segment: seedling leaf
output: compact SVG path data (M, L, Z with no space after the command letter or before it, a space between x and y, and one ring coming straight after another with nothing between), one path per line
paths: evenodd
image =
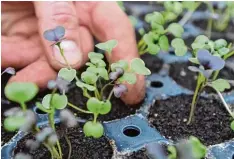
M76 74L76 70L74 69L63 68L59 70L61 71L58 72L58 77L62 77L61 78L68 81L69 82L70 82L75 78Z
M96 88L94 86L84 83L80 81L78 81L77 80L76 85L81 88L85 88L89 90L90 91L94 91Z
M12 117L7 117L4 121L4 128L8 131L13 132L17 130L22 126L23 126L26 121L25 117L23 116L10 116Z
M163 51L167 51L169 48L169 44L167 36L164 35L160 37L159 40L159 45L160 47Z
M111 64L111 71L115 72L116 70L116 68L122 68L124 71L128 69L128 65L127 61L123 60L119 60L118 62Z
M133 73L126 72L117 80L120 80L118 81L122 83L126 81L127 82L130 84L135 84L137 79L135 74Z
M117 46L118 42L117 40L109 40L109 41L102 43L96 44L95 46L100 49L106 51L110 54L111 54L111 53L114 47L115 48Z
M31 100L35 97L39 90L38 86L36 84L28 82L14 82L7 84L7 86L5 88L5 94L8 99L15 102L19 103L23 103L27 102Z
M139 58L134 58L136 59L131 60L131 70L138 74L145 75L150 75L151 73L151 72L147 67L146 69L144 61Z
M89 59L98 58L99 59L103 59L104 58L103 54L98 53L94 52L90 52L88 55Z
M179 24L177 23L173 23L169 25L167 29L170 33L171 33L176 37L181 37L184 31L183 27Z
M231 86L230 85L228 81L224 79L218 79L212 82L211 83L212 87L217 90L221 92L222 92L226 89L230 89Z
M96 123L91 121L87 121L89 122L86 122L83 128L83 129L85 136L89 137L100 138L104 133L104 129L101 123L100 122L96 122Z
M85 73L84 71L81 75L81 78L85 83L90 84L95 84L98 78L96 74L92 72L85 71Z

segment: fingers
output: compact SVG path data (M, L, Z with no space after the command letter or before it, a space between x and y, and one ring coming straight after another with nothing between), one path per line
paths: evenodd
M72 2L49 2L34 2L34 4L39 22L39 31L46 51L46 55L50 63L55 69L59 69L67 65L64 59L61 55L59 50L57 46L51 46L52 42L45 40L43 36L44 31L49 29L53 29L58 26L63 26L65 29L65 36L66 40L61 41L61 46L64 50L64 54L69 63L73 67L78 68L82 65L84 60L87 58L87 54L83 54L81 48L81 42L80 40L81 36L85 38L83 35L88 33L81 34L79 29L78 20L75 8ZM88 34L86 41L91 41Z
M16 37L8 37L2 36L1 47L2 50L1 55L1 62L2 62L1 66L4 68L9 67L20 68L24 67L38 59L43 51L41 47L40 46L40 42L38 36L39 35L34 35L27 39L26 39L22 37L14 36Z
M16 75L11 77L12 78L8 81L11 82L15 81L22 82L33 82L37 84L40 88L44 88L46 87L49 80L55 79L57 74L56 73L51 67L48 63L45 57L39 59L33 63L24 68L16 73Z
M134 58L139 57L136 44L134 30L128 18L124 12L119 7L116 2L77 2L76 8L79 15L80 23L84 25L88 26L97 39L103 42L112 39L118 40L118 44L116 48L113 49L111 56L107 57L110 62L115 62L121 59L125 60L129 62ZM139 102L143 99L145 90L145 80L143 76L137 75L137 83L133 85L128 85L128 93L123 96L123 100L128 104L134 104Z

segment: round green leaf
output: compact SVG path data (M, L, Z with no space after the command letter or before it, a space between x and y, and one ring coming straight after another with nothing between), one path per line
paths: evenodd
M145 16L145 21L149 23L153 22L152 21L159 24L163 25L165 22L163 16L160 12L152 12L154 13L150 13Z
M224 48L220 48L218 51L218 53L222 56L228 53L229 53L230 49L228 48L222 47Z
M96 74L91 72L86 71L81 74L81 78L84 82L88 84L92 84L96 83L96 82L98 78Z
M138 74L145 75L150 75L151 73L151 72L147 67L146 69L144 61L139 58L134 58L136 59L131 60L131 70Z
M150 54L155 55L159 53L160 49L160 48L158 44L155 44L151 43L153 44L148 44L148 46L147 50Z
M100 108L101 110L102 105L101 100L100 102L97 98L91 97L93 98L89 98L89 100L87 102L87 109L92 112L95 113L99 113Z
M184 43L184 41L180 38L176 38L172 40L171 44L174 49L175 47L175 54L178 56L184 56L187 52L187 48Z
M148 32L150 33L145 34L143 37L144 42L148 45L150 44L154 44L154 41L157 41L159 38L159 34L152 32Z
M212 87L221 92L222 92L226 89L230 89L231 86L230 85L228 81L224 79L218 79L212 82L211 83Z
M13 132L19 129L26 121L25 117L23 116L14 116L10 117L7 117L4 121L4 128L8 131Z
M197 36L195 40L192 44L193 45L191 45L194 50L196 49L200 49L205 47L205 45L209 43L209 38L204 35L201 35Z
M95 46L100 49L106 51L110 54L112 51L112 49L116 47L118 43L118 41L116 40L109 40L109 41L102 43L96 44Z
M231 128L234 132L234 121L232 121L230 127L231 125Z
M118 62L114 63L111 64L111 69L113 72L116 71L116 68L121 68L126 71L128 68L128 62L124 60L119 60Z
M105 67L106 65L106 63L101 59L96 58L93 58L89 60L98 67Z
M184 32L184 30L182 26L180 24L176 23L173 23L169 25L167 29L170 33L171 33L176 37L181 37Z
M76 70L74 69L63 68L59 70L61 71L58 72L58 77L60 77L64 79L69 82L70 82L75 78L76 74Z
M102 103L100 110L99 108L99 113L103 115L104 115L110 112L111 108L111 102L108 100L104 102L102 100L101 105Z
M85 136L90 137L90 136L96 138L100 138L104 133L104 129L101 123L99 122L93 123L95 122L89 121L87 122L86 122L83 128L83 129Z
M19 103L23 103L27 102L31 100L35 97L39 90L38 86L36 84L28 82L13 82L8 84L7 84L5 88L5 94L8 99L15 102Z
M219 50L218 49L228 46L227 45L227 41L223 39L219 39L214 42L215 46L215 49Z
M180 14L183 10L183 7L181 3L179 2L174 2L173 6L174 4L173 10L176 14Z
M159 40L159 45L160 47L163 51L167 51L169 48L169 44L167 36L164 35L160 37Z
M122 83L126 81L127 82L130 84L135 84L137 80L136 75L134 73L126 72L117 80Z
M187 47L186 46L183 46L175 48L175 54L178 56L184 56L187 52Z
M66 95L64 95L54 94L52 98L52 99L51 103L54 108L59 109L63 109L67 106L68 100Z
M151 21L151 28L156 32L159 34L163 34L165 31L163 25L157 23L153 21L152 23Z
M81 88L85 88L89 90L89 91L93 91L97 88L91 85L86 84L80 81L78 81L77 80L76 85Z
M98 59L103 59L104 58L103 54L94 52L90 52L88 55L89 59L97 58Z
M45 95L42 101L42 106L46 109L50 109L50 108L51 94L47 94L46 97Z

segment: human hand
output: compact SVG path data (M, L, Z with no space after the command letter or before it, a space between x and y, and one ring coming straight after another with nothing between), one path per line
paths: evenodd
M49 80L56 78L56 73L53 69L58 70L66 65L57 49L52 48L51 44L43 38L44 31L55 27L61 25L66 28L65 39L62 43L65 55L72 67L79 69L88 59L88 52L92 51L94 45L92 35L93 35L101 42L102 42L112 39L118 40L118 45L113 51L111 55L107 57L109 62L115 62L121 59L129 61L138 56L133 27L126 16L115 2L52 2L2 2L2 41L1 45L2 49L2 67L5 68L10 66L20 70L9 81L28 81L35 82L40 88L44 88ZM139 76L136 85L128 85L128 92L121 98L128 104L135 104L143 99L145 92L145 83L144 76Z

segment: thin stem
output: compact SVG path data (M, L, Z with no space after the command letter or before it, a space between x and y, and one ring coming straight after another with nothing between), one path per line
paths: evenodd
M114 88L113 88L110 93L107 99L108 100L110 100L114 92Z
M213 18L209 18L207 28L207 35L209 39L211 37L211 33L213 21ZM207 5L212 14L214 14L214 10L212 4L209 2L207 2Z
M99 91L98 91L96 83L93 85L97 88L94 90L96 98L99 98L97 99L101 100L101 97Z
M199 92L201 88L204 81L204 78L202 74L200 72L197 80L197 84L196 87L192 101L191 108L189 116L189 119L187 123L188 126L191 122L194 115L195 108L196 106L196 102L198 95Z
M184 26L191 17L196 10L200 5L201 4L199 1L197 5L194 9L194 10L186 12L186 13L183 17L179 22L180 25Z
M111 81L108 83L101 89L100 96L103 97L103 94L106 87L110 85L113 81Z
M21 107L24 112L27 110L26 104L23 102L24 103L20 103Z
M71 155L72 149L71 143L67 135L65 133L65 138L67 143L68 143L69 150L68 157L67 159L70 159Z
M68 102L68 106L69 106L81 112L88 114L92 114L92 112L84 110L74 105L73 104Z
M61 42L57 43L57 45L59 48L61 55L63 58L66 64L69 68L70 69L72 69L64 54L64 51L61 47L60 43Z
M223 104L228 112L233 119L234 117L234 112L231 111L228 105L220 92L214 88L210 85L209 86L211 87L216 91L220 98Z
M96 123L98 115L98 113L94 113L94 118L93 122Z

